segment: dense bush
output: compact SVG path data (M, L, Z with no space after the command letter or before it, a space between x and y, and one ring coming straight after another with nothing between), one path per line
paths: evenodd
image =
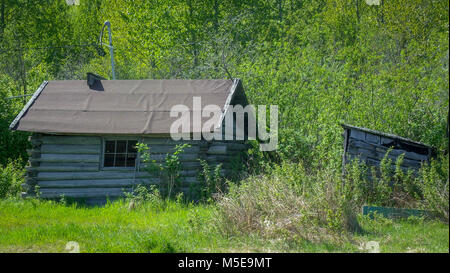
M343 180L331 169L324 169L314 174L308 174L301 164L295 164L285 163L270 170L270 175L251 176L239 185L231 184L229 193L218 198L217 227L225 234L256 232L265 236L274 237L282 235L293 237L299 236L310 241L339 239L343 234L360 229L356 218L359 203L358 192L361 188L358 181Z
M426 209L435 213L448 223L449 204L448 159L433 160L430 165L424 164L419 173L413 174L412 170L405 173L400 167L403 158L399 157L394 166L386 154L378 170L368 168L356 160L347 166L345 176L334 168L326 168L319 170L308 170L300 163L295 164L284 162L271 168L265 175L251 176L245 180L239 185L231 184L229 193L223 195L218 198L218 207L216 225L223 233L229 235L254 232L271 237L289 236L291 238L300 237L310 241L318 240L325 241L346 238L344 235L360 230L356 215L359 214L362 204Z
M449 219L449 161L448 156L442 156L441 158L432 161L431 164L426 166L422 169L420 179L418 182L423 198L421 205L424 208L434 212L445 221L448 223Z
M0 198L10 197L19 195L21 191L21 185L24 181L23 182L24 176L24 170L21 164L22 164L21 160L11 161L4 166L0 165Z

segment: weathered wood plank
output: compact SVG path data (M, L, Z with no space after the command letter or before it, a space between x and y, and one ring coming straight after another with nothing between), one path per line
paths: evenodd
M59 166L63 167L67 166L72 167L93 167L97 168L99 167L99 163L93 162L83 163L65 162L43 162L38 166L53 167L59 167Z
M175 141L169 137L167 138L145 138L142 140L144 144L153 145L161 145L159 144L168 145L172 145L185 144L185 143L193 145L199 145L204 141L198 140L183 140Z
M119 179L134 178L135 176L134 171L100 171L98 172L58 172L60 173L52 172L39 172L37 176L37 180L80 180L87 179L85 180L106 179ZM150 173L144 172L136 172L136 177L140 178L147 177L151 177Z
M372 134L368 133L366 133L366 139L365 137L366 142L371 143L378 145L380 142L380 137L377 135Z
M65 197L80 198L96 197L113 196L124 196L124 192L130 192L132 188L43 188L39 190L41 198L58 198L64 195Z
M194 161L198 161L199 157L199 154L181 153L183 154L179 154L178 157L180 162L186 161L187 162ZM155 160L157 162L165 162L166 156L166 154L150 154L150 158L151 160Z
M39 181L38 185L42 188L111 188L130 187L135 184L149 183L147 179L114 179L110 180L106 179L99 179L97 180L49 180Z
M87 180L59 180L39 181L38 185L41 188L108 188L131 187L134 185L142 184L147 185L159 185L163 180L160 178L154 177L156 178L150 178L142 179L144 178L134 179L109 179ZM191 177L181 177L181 182L185 185L196 183L198 183L197 177Z
M370 157L382 160L385 156L386 152L374 150L369 150L361 148L357 148L351 147L348 151L348 153L353 154L363 154L369 157ZM420 161L412 160L405 157L402 162L402 165L406 166L417 167L415 168L420 168L422 162ZM390 153L388 153L388 158L392 160L394 164L399 156L397 156Z
M222 155L226 155L227 153L227 145L213 145L208 149L207 154Z
M371 158L375 160L381 161L384 157L385 153L373 151L369 151L361 148L353 148L348 150L347 154L354 156L354 157L361 156L362 159L367 158ZM408 168L413 168L417 169L421 167L421 163L422 162L408 159L403 159L401 166ZM397 157L392 155L388 155L388 158L392 160L392 165L395 165Z
M96 136L69 136L63 135L55 136L45 135L40 138L36 138L37 140L41 140L44 144L63 144L82 145L97 145L101 144L101 138Z
M428 161L429 159L430 158L426 155L422 155L414 152L407 152L403 150L398 150L392 149L394 150L391 150L390 154L394 156L398 156L402 154L404 154L404 158L407 159L409 159L417 161ZM383 153L387 152L387 148L383 147L377 147L376 150Z
M39 172L95 172L99 170L98 167L84 167L66 166L40 166L36 167L26 167L27 170L31 170Z
M83 145L55 144L43 144L41 147L41 153L45 154L99 154L100 152L100 145Z
M353 147L362 148L370 150L371 149L375 149L375 148L380 146L372 144L371 144L364 141L359 140L352 138L350 138L348 143L348 147Z
M31 160L41 162L72 162L85 163L94 162L98 163L100 159L98 155L82 154L41 154L41 158L35 158L31 159Z
M201 167L200 163L198 160L195 160L191 161L179 161L181 162L181 166L183 170L187 170L198 169ZM146 167L150 165L146 163L141 163L141 170ZM159 164L158 161L157 163ZM163 161L162 163L164 163Z
M356 139L361 140L365 140L365 133L361 131L357 130L350 130L350 137Z
M368 150L373 150L379 153L381 153L384 155L388 151L389 147L378 146L369 144L365 142L352 139L350 139L348 148L350 149L355 148L360 148ZM405 159L407 159L419 161L425 161L429 160L427 155L422 155L414 152L410 152L399 149L392 149L389 155L396 157L402 154L405 154Z
M166 145L160 144L162 145L149 145L149 151L150 153L161 154L173 153L175 150L175 145ZM190 153L194 154L199 152L200 148L199 145L198 145L195 144L190 147L185 148L183 151L183 153Z

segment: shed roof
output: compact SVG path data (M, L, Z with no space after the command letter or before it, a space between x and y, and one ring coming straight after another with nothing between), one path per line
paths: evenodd
M11 124L10 129L24 131L46 133L93 134L169 134L171 125L178 117L169 117L172 106L180 104L187 105L192 113L193 96L201 97L201 106L212 104L220 106L223 113L231 102L236 92L245 97L239 80L220 79L222 80L100 80L94 85L90 87L85 80L69 80L44 82L35 93L21 112ZM210 118L202 118L204 122ZM195 130L191 127L191 133Z
M365 128L343 123L341 123L341 126L345 129L352 129L362 131L368 133L385 137L415 145L421 147L426 148L433 149L433 147L429 145L425 144L421 142L410 139L396 135L383 132L371 129Z

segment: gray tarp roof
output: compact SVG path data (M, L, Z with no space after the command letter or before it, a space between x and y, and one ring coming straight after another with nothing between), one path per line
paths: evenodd
M113 134L168 134L171 124L179 117L170 117L170 111L173 105L182 104L188 106L192 112L193 96L201 97L202 107L211 104L219 105L223 111L230 102L236 89L242 89L238 79L234 80L103 80L99 82L91 89L85 80L69 80L44 82L13 122L10 128L14 130L47 133ZM210 118L203 118L203 122Z

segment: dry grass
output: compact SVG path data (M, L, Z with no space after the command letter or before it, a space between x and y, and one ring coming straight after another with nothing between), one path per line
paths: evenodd
M298 177L295 183L286 182L285 175L275 171L272 176L258 176L250 177L239 186L231 185L229 193L218 198L217 220L216 226L225 234L235 234L256 233L268 238L302 238L311 242L335 242L349 239L346 233L360 229L356 217L356 211L353 203L342 196L346 192L338 186L343 184L328 175L317 177L306 176Z

